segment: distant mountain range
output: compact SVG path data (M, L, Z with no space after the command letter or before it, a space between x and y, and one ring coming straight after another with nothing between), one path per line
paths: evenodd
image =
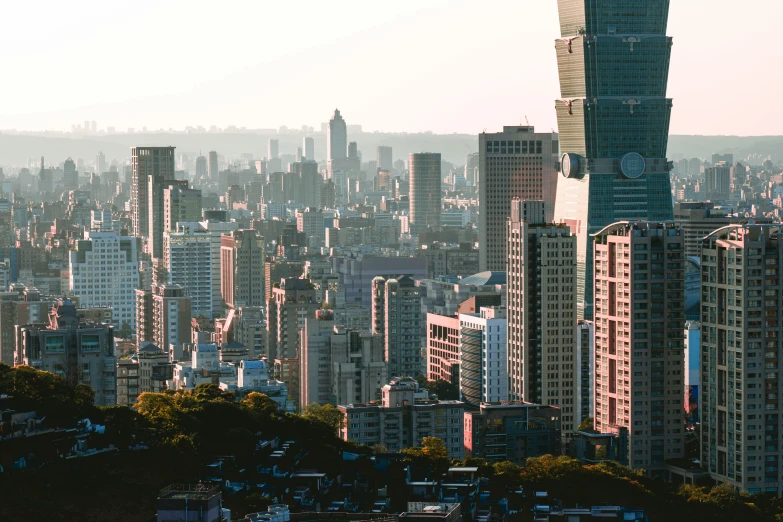
M0 166L24 166L30 158L36 165L43 155L47 164L59 164L68 157L84 159L91 166L98 151L104 151L107 162L130 158L130 148L137 145L176 146L178 152L192 156L214 150L227 159L238 159L247 153L259 158L266 156L268 138L279 139L279 153L293 155L302 143L303 134L249 133L202 134L148 133L101 135L83 137L0 134ZM444 160L463 166L467 154L478 150L477 135L419 133L411 134L370 133L349 133L349 141L356 141L364 161L375 159L377 145L393 146L394 160L403 159L411 152L441 152ZM669 158L676 159L683 157L710 158L713 153L733 153L736 159L742 159L751 155L768 156L781 154L783 150L783 136L763 136L753 137L672 135L669 141ZM326 136L322 133L313 133L318 160L326 159Z

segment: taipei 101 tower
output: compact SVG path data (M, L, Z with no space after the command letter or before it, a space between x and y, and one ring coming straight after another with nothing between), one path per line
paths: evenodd
M593 252L591 235L617 221L663 221L673 219L670 173L672 166L666 156L672 100L666 97L672 39L666 35L669 0L558 0L561 35L556 44L561 94L556 103L561 153L560 170L562 177L558 183L555 207L555 222L565 222L577 236L577 278L579 316L590 320L593 315Z

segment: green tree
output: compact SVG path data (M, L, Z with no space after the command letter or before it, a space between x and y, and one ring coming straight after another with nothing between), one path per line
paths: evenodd
M122 326L121 327L117 332L117 337L124 339L130 339L133 333L130 326L127 322L123 322Z
M239 403L246 408L252 411L267 416L275 415L278 411L278 404L267 395L257 392L251 392Z
M587 417L582 420L577 429L581 431L582 430L592 430L594 426L594 419L589 417Z
M193 393L193 397L200 402L209 402L218 401L232 403L235 401L235 396L231 392L223 391L217 385L210 383L204 383L197 386Z
M506 492L516 490L522 485L522 468L518 465L510 461L503 461L492 464L494 473L490 479L490 486L493 494L499 497L504 496Z
M320 423L327 426L336 434L344 426L344 416L342 412L334 406L330 404L320 405L316 403L306 405L302 416L306 419L312 422Z

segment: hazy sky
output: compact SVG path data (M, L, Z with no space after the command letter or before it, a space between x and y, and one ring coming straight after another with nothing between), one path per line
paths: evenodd
M555 128L554 100L559 94L553 41L558 35L556 0L281 0L273 1L62 0L16 1L3 1L0 42L0 128L67 130L71 124L96 119L100 128L182 128L187 125L245 126L252 128L316 126L338 106L349 124L361 123L365 130L478 133L527 120L541 129ZM783 105L777 101L782 82L779 22L783 17L783 1L769 0L672 0L669 34L675 38L668 94L674 98L672 134L783 134Z

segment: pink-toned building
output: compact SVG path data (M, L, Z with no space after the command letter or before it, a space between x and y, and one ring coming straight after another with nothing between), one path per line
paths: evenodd
M426 375L429 380L434 381L439 379L447 381L459 387L460 331L459 317L427 313L427 368Z

